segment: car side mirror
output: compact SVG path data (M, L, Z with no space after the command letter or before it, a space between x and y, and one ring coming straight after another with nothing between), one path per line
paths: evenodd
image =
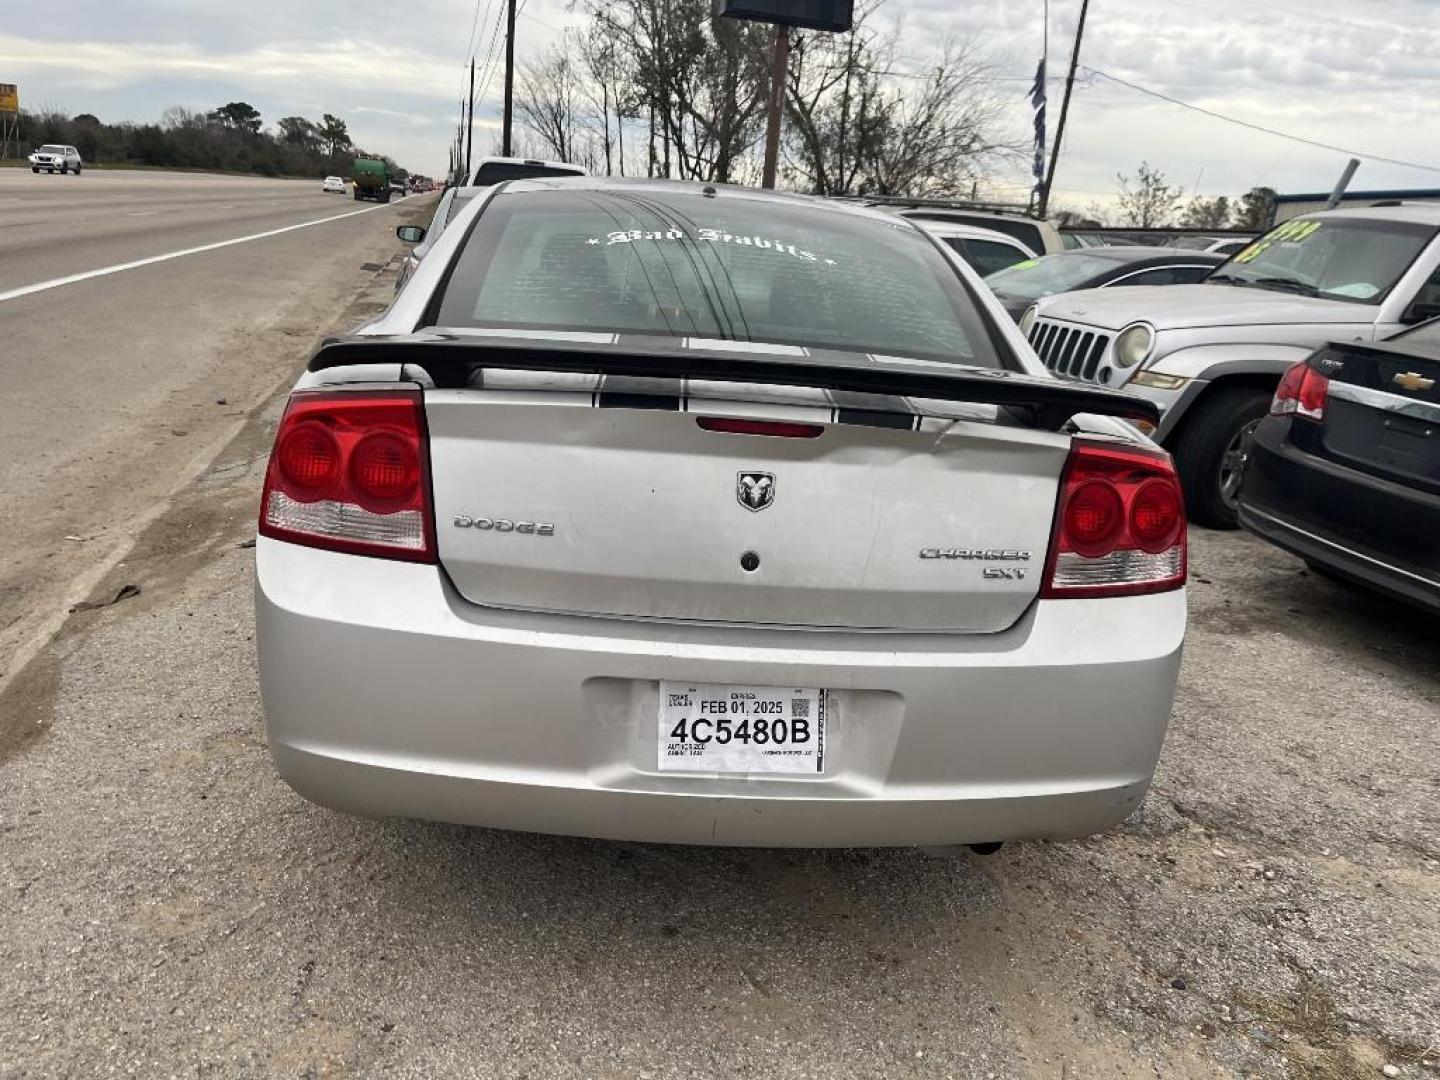
M419 243L426 237L426 228L414 225L400 225L395 230L397 238L406 243Z
M1400 321L1405 325L1412 325L1427 321L1440 315L1440 303L1434 302L1417 300L1410 305L1403 314Z

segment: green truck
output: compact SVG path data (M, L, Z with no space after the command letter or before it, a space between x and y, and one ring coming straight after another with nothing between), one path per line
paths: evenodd
M359 158L354 161L352 173L354 182L353 186L354 200L371 199L386 203L390 202L391 194L389 169L385 162L379 160Z

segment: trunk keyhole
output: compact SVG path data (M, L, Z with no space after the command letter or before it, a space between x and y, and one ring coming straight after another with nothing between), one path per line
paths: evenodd
M754 572L760 567L760 558L758 554L752 551L744 553L741 557L740 564L743 570L747 572Z

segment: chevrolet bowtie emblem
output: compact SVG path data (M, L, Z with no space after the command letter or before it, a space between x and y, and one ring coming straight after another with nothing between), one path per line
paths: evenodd
M1413 372L1404 372L1395 375L1392 379L1393 383L1408 391L1414 392L1427 391L1435 387L1435 380Z

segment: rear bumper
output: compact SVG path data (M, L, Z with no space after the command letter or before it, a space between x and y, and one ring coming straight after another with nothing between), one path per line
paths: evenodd
M368 816L408 816L512 829L643 841L766 846L930 845L1089 834L1121 821L1138 806L1151 780L1169 716L1185 629L1184 592L1111 600L1038 602L1011 630L991 635L883 635L691 626L488 610L466 603L435 567L327 553L260 537L257 547L257 637L269 743L283 778L312 801ZM657 766L656 722L660 679L824 687L831 690L825 773L806 778L661 773Z
M1438 498L1306 453L1288 441L1289 420L1269 418L1255 430L1240 497L1239 518L1242 527L1284 549L1391 596L1440 612L1440 503Z

